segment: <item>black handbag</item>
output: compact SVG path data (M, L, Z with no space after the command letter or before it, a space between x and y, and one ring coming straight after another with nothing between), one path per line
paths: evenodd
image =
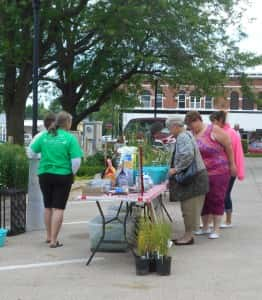
M194 147L194 156L191 164L185 169L174 175L175 179L176 182L182 185L187 185L193 182L194 179L198 172L195 157L195 145L193 144ZM175 147L174 152L172 158L172 165L175 154L176 149ZM188 134L190 137L192 141L192 137ZM193 140L192 142L193 143Z
M188 168L176 174L175 175L175 179L178 183L183 185L187 185L193 182L194 179L197 173L197 167L195 159L195 157L192 162Z

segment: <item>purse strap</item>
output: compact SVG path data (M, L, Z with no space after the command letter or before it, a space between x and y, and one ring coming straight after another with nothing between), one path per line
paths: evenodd
M194 161L196 157L196 153L195 144L193 141L192 137L187 131L185 132L190 138L193 146L194 152L194 154L192 162ZM174 166L174 159L176 151L176 142L174 148L171 159L170 168L173 168Z

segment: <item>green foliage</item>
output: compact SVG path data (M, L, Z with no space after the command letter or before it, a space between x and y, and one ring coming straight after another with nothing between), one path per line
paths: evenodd
M169 223L162 221L163 222L155 223L153 224L152 229L152 242L154 246L154 251L158 253L159 256L167 256L169 247L168 248L168 243L171 238L172 230L170 223Z
M45 116L45 115L50 111L45 108L43 103L39 103L38 108L38 119L43 120ZM25 113L25 118L28 119L32 119L33 115L33 109L32 105L28 105L26 108Z
M171 157L171 153L169 150L165 149L158 148L153 146L149 144L145 144L143 148L144 158L144 165L147 166L151 166L152 164L157 165L169 165L170 163Z
M262 158L262 153L245 153L245 157L256 158Z
M49 110L55 112L53 113L57 113L61 111L62 109L61 103L60 103L58 99L56 99L52 101L51 102L48 108Z
M86 160L83 161L77 173L77 176L82 177L93 177L95 174L100 173L104 170L105 166L103 153L99 152L98 151L95 155L87 157Z
M1 188L19 188L27 190L28 186L28 169L29 171L28 160L25 151L24 147L18 145L5 143L5 144L0 145L0 184Z
M255 99L255 95L253 90L251 86L252 84L251 78L250 80L247 75L247 74L242 73L240 78L241 90L244 98L245 97L250 100L254 99L253 100Z
M140 256L144 256L149 257L150 254L158 253L158 256L166 256L168 253L168 242L171 238L172 230L170 223L163 221L156 223L151 222L148 217L141 217L139 220L137 232L137 254Z
M241 139L242 146L243 150L244 153L248 153L248 140L246 139Z
M109 101L119 89L126 94L130 94L130 90L124 87L133 87L136 91L144 80L160 74L163 80L175 85L182 84L194 84L201 90L213 91L215 86L220 86L225 79L227 73L261 63L261 57L257 57L250 53L241 53L237 45L239 41L244 35L239 26L244 8L241 12L236 0L196 0L188 1L166 0L136 0L130 1L116 0L112 1L62 0L41 1L40 10L41 22L39 63L40 62L40 80L51 82L59 92L55 94L64 109L73 115L73 128L89 114L99 110L101 106ZM20 141L23 135L22 128L26 100L31 91L33 18L31 1L9 1L5 0L0 2L0 61L5 71L4 86L4 106L9 119L16 120L15 126L7 124L9 135Z
M137 146L137 147L142 144L143 156L143 165L145 166L158 165L170 165L171 153L168 149L158 147L154 147L149 139L150 138L141 141L144 141L142 142L136 139L136 133L134 133L129 135L128 141L128 145L133 146Z
M149 257L149 254L153 252L152 237L151 239L152 233L152 224L149 219L150 218L145 217L141 217L139 220L137 232L137 254L140 256L144 256Z
M107 130L104 125L107 123L111 123L113 127L112 130L112 135L116 137L120 135L120 127L121 109L126 108L131 108L139 105L138 99L136 95L131 94L127 94L124 90L120 90L113 92L113 93L110 100L101 106L99 111L95 112L90 115L90 119L94 120L103 121L103 135L108 135Z

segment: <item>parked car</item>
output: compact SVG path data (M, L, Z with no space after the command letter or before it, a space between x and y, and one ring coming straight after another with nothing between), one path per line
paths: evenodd
M248 152L251 153L262 153L262 141L256 141L252 142L252 143L248 145Z

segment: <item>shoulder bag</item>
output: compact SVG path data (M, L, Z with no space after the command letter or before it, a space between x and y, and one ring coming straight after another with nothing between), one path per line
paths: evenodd
M176 174L175 173L175 178L176 182L182 185L187 185L193 182L194 179L197 174L197 166L195 156L195 144L192 142L194 149L194 155L192 163L185 169ZM191 139L192 140L192 137L188 134Z

